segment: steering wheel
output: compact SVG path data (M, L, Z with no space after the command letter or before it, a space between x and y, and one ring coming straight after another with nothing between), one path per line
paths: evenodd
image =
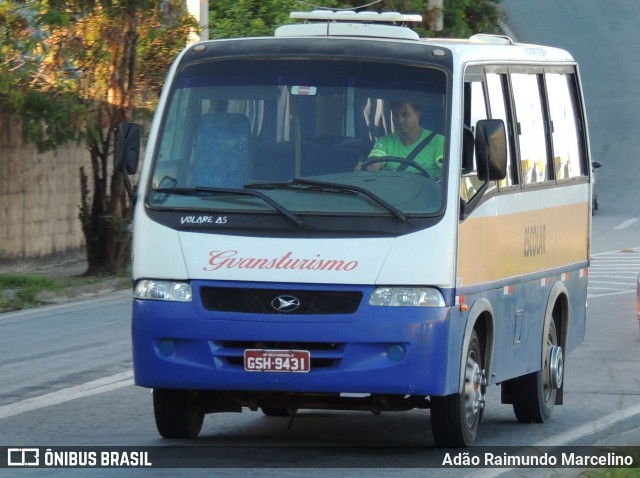
M426 169L415 161L404 158L389 156L377 158L371 158L366 160L361 163L360 168L362 170L366 170L369 165L377 163L395 162L398 163L405 164L414 168L418 170L421 174L427 178L431 178L431 176Z

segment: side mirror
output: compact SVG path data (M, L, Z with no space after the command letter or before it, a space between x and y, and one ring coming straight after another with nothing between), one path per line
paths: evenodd
M485 120L479 120L476 125L476 130L475 143L477 164L478 178L483 181L494 180L500 180L506 178L507 158L507 147L505 127L503 120L499 119L489 119Z
M134 123L120 123L115 132L114 157L116 171L128 175L135 174L138 166L140 151L140 129L138 124Z

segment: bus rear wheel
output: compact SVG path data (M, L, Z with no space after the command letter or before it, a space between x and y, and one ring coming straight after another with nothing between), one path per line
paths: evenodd
M193 438L197 437L201 430L204 418L204 412L197 392L189 390L159 389L153 389L153 396L154 413L157 430L163 438Z
M545 338L543 354L543 365L542 370L514 379L510 387L513 395L513 409L519 423L544 423L550 419L555 404L557 391L562 385L564 364L562 350L558 343L558 335L554 319L552 318Z
M459 393L442 397L431 397L430 403L432 432L437 445L443 447L461 447L470 446L475 439L484 408L486 388L486 380L480 344L477 332L473 330L467 351L463 391Z

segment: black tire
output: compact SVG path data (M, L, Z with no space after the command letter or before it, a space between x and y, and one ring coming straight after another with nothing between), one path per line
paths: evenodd
M158 389L153 389L153 395L154 415L157 428L160 435L165 438L196 438L201 430L204 418L204 412L197 392L188 390Z
M554 319L552 317L546 336L543 353L543 369L512 380L510 387L512 395L514 413L519 423L544 423L550 419L556 400L557 389L552 386L551 375L550 351L552 346L558 346L558 335Z
M464 447L469 446L474 442L483 413L486 387L486 378L484 374L482 353L477 333L474 329L470 339L466 360L465 380L463 392L442 397L431 397L431 423L433 436L437 445L441 447Z

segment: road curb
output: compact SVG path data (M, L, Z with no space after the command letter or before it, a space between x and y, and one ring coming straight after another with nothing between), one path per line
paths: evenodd
M43 291L36 295L36 300L43 304L53 304L67 302L83 298L101 295L118 290L124 289L121 285L121 279L112 278L93 283L72 286L56 291L49 290Z

